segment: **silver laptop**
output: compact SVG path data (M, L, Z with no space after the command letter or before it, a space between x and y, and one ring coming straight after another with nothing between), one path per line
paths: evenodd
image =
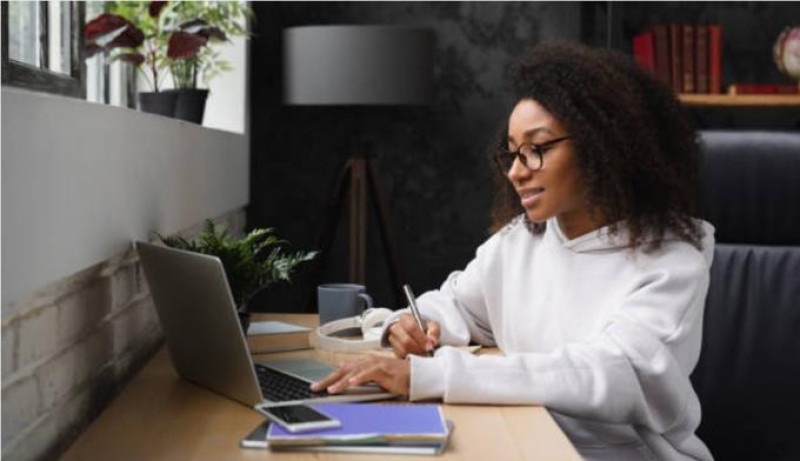
M273 406L293 403L362 401L386 399L394 397L376 386L365 386L340 394L312 393L309 388L310 383L333 371L333 367L308 359L293 359L254 363L251 358L221 261L217 257L139 242L135 243L141 260L174 366L180 376L196 384L252 407L258 404Z

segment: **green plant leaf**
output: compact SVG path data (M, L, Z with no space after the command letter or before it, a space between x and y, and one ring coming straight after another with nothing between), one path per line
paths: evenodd
M155 233L158 238L168 246L215 256L222 262L234 299L238 306L246 305L253 295L261 289L274 283L291 282L291 276L298 266L313 259L317 255L316 251L299 251L285 254L280 246L289 243L275 235L275 228L263 228L253 229L243 238L238 240L232 237L224 226L218 225L207 219L200 234L194 240L188 240L182 237L165 237ZM267 255L263 256L267 249L271 249Z

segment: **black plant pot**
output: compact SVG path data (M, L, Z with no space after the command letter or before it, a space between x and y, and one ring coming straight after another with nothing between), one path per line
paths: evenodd
M177 95L177 103L175 108L174 117L183 120L198 124L202 124L206 103L209 91L206 89L181 89L177 90L173 90Z
M175 111L178 100L178 96L175 92L169 91L164 91L160 92L141 92L138 94L139 102L139 109L143 112L156 114L169 117L174 117Z

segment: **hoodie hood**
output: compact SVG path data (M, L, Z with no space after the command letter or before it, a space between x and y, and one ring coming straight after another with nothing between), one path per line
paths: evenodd
M627 248L629 237L629 232L624 222L617 222L617 234L611 234L610 230L612 226L608 225L570 240L564 234L558 223L557 218L552 218L547 221L546 232L563 247L577 253L598 253L622 250ZM707 221L696 219L695 222L700 224L703 234L701 242L703 254L709 266L713 256L714 238L715 228ZM667 231L662 242L681 241L674 233ZM656 237L646 237L642 243L646 244L653 241Z

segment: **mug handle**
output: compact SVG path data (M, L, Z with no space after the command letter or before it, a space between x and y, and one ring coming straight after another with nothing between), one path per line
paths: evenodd
M360 298L364 301L366 307L362 308L362 312L365 310L373 307L373 300L369 294L365 293L359 293L358 296Z

